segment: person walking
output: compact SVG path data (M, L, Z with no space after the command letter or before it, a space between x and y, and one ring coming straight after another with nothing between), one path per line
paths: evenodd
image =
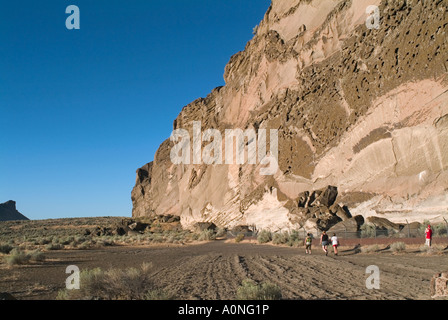
M328 250L329 238L326 232L327 231L323 231L320 240L320 242L322 246L323 251L324 251L327 257L328 254Z
M305 239L306 254L310 254L311 255L312 238L312 235L309 233L308 233L306 238Z
M431 228L431 225L428 225L425 231L425 239L426 237L425 245L429 247L431 247L432 242L432 238L433 232Z
M334 252L334 253L337 257L338 253L338 250L339 242L338 238L335 233L334 233L331 239L332 244Z

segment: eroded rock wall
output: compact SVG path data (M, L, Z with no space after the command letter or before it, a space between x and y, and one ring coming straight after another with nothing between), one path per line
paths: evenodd
M279 171L273 176L259 175L261 165L174 165L169 158L173 143L169 139L162 143L152 162L138 170L136 184L132 194L134 216L169 214L180 215L183 226L188 227L199 221L213 222L218 226L254 225L272 230L295 228L301 219L291 204L298 204L300 194L306 191L322 189L329 185L337 186L339 191L337 202L342 206L349 205L353 215L382 215L392 221L440 217L448 209L448 92L447 15L448 1L420 1L308 0L274 0L260 24L254 37L246 46L245 50L232 56L224 72L225 85L186 106L174 121L173 129L186 129L192 134L193 121L201 121L202 130L216 129L224 133L226 129L279 129ZM366 7L373 4L379 6L382 24L378 30L366 28Z

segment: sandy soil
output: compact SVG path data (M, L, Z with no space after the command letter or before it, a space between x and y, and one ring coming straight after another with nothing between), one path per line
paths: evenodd
M115 268L138 267L144 262L151 262L154 267L153 277L157 286L172 292L180 299L197 300L235 300L237 290L244 279L249 278L258 281L269 281L280 286L284 299L333 299L360 300L430 299L429 283L433 273L448 270L447 250L429 256L408 248L406 253L394 254L387 250L375 253L361 253L352 247L341 247L339 256L330 255L326 257L320 247L314 246L312 255L306 255L303 248L293 248L254 244L249 242L236 244L223 241L217 241L199 245L151 247L108 247L103 249L80 251L48 251L46 261L36 265L8 267L0 264L0 292L8 292L19 299L51 300L56 298L58 290L63 289L67 275L64 271L68 265L77 265L81 270L99 267L104 269ZM370 290L366 288L366 268L370 265L377 265L380 270L380 290Z

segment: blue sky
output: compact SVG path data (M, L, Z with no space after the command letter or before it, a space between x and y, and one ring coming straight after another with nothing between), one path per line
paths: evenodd
M215 87L224 85L223 74L225 65L233 54L243 49L252 36L252 28L260 22L269 6L270 0L94 0L55 0L33 1L2 1L0 13L0 202L15 200L19 211L31 219L103 216L130 216L132 211L131 190L135 182L135 170L151 160L159 145L171 135L173 121L184 106L200 97L204 97ZM67 30L65 8L70 5L80 7L81 30Z

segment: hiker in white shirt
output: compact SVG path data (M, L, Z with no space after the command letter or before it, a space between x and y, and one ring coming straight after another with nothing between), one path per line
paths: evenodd
M334 254L337 256L338 255L338 251L339 241L337 235L336 237L336 233L335 235L334 233L331 239L332 245L334 250Z

